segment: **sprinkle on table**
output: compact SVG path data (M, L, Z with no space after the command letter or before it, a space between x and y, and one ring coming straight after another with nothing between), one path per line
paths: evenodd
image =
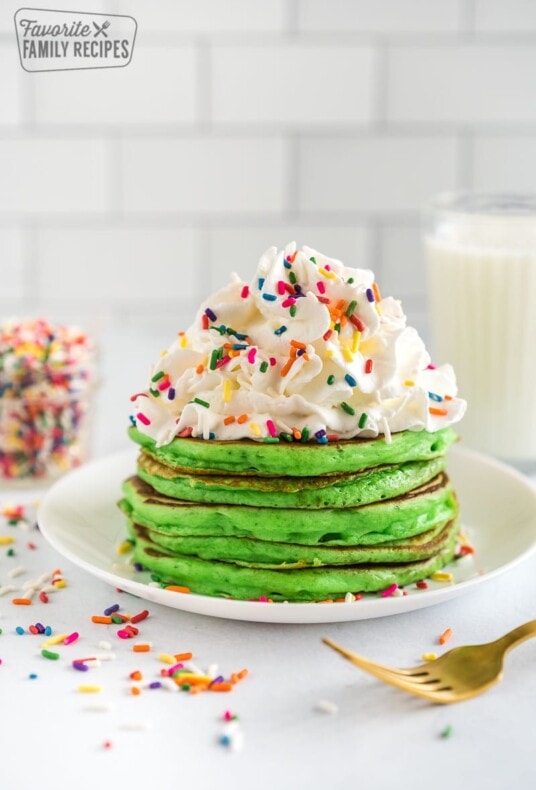
M336 704L330 701L326 700L319 700L315 705L315 710L319 712L327 714L332 715L336 714L339 710Z
M142 621L146 619L149 615L150 614L148 610L143 610L138 613L130 618L130 622L134 624L135 624Z
M142 643L137 643L133 645L133 652L150 652L150 651L152 647L152 643L148 642L144 642Z
M166 653L159 653L158 658L158 660L162 662L167 664L172 665L176 664L176 660L174 655Z
M57 660L60 658L60 654L46 649L42 649L41 651L41 655L45 658L51 660Z
M439 644L443 645L451 638L453 633L451 628L449 627L440 635L438 640Z
M64 640L70 635L66 633L60 633L62 634L51 635L42 643L42 647L45 648L59 644L64 643Z

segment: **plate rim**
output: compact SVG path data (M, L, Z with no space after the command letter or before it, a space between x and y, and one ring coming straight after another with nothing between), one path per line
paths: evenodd
M50 526L49 510L54 508L64 489L71 490L79 477L86 477L95 469L114 463L118 465L118 497L127 464L135 466L136 448L128 448L95 459L70 472L54 483L46 493L38 508L37 519L41 532L49 544L64 557L90 574L115 587L149 601L190 613L244 621L287 624L328 623L373 619L410 612L436 605L468 592L475 587L511 570L536 551L536 526L532 543L510 560L491 570L445 587L422 591L417 595L394 598L372 598L352 604L307 602L276 602L269 604L265 602L228 599L194 593L183 594L156 587L99 567L78 554L62 541ZM464 462L494 468L503 475L514 480L534 496L534 521L536 525L536 488L527 477L514 468L492 457L463 446L455 446L449 452L449 457L454 456Z

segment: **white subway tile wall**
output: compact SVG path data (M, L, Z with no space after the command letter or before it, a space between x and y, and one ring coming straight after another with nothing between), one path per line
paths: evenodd
M300 183L299 208L306 212L321 212L332 216L342 212L380 216L399 212L417 213L430 195L439 190L452 189L456 184L457 154L457 140L451 136L424 137L415 135L407 136L379 134L360 138L357 134L351 137L305 139L301 142L299 158Z
M35 106L35 121L37 125L72 126L107 126L133 124L152 126L156 124L193 123L196 119L196 48L189 43L178 47L168 46L138 46L131 64L126 69L101 69L81 71L60 72L53 75L46 73L36 73L32 75Z
M536 50L533 44L515 44L507 45L483 41L476 44L462 45L443 44L391 47L388 54L387 95L387 111L389 122L404 122L439 123L451 126L466 122L471 124L536 122L536 82L533 75L536 70Z
M163 298L169 298L179 305L197 298L198 292L197 271L195 267L181 265L181 261L192 261L195 255L196 233L192 228L161 228L157 234L144 228L125 228L109 226L94 226L79 228L40 228L37 232L37 244L40 254L40 264L37 274L37 286L43 299L52 301L58 299L57 283L61 281L61 296L74 301L96 303L102 300L123 303L132 302L137 305L152 301L158 307ZM107 272L105 279L95 274L99 269Z
M339 32L347 31L387 33L408 32L420 32L427 33L434 32L457 31L460 27L464 0L329 0L298 0L300 26L303 30Z
M19 137L12 132L0 142L0 216L15 220L57 214L71 214L75 219L96 214L103 214L111 209L111 193L108 188L109 142L101 138L88 136L83 139L75 139L64 134L60 137L47 137L21 132Z
M145 0L115 0L114 7L118 13L132 15L138 20L140 34L146 31L174 31L188 34L222 32L236 32L247 34L254 32L279 31L285 30L286 0L209 0L154 0L150 3Z
M20 67L12 18L21 2L1 0L0 15L0 314L30 313L73 318L106 334L115 326L139 348L160 348L191 319L196 303L226 280L230 270L249 277L265 247L295 239L356 265L377 270L383 292L402 297L409 320L426 334L426 301L420 225L421 207L438 191L464 188L535 191L536 159L536 2L532 0L152 0L94 0L58 0L54 8L133 15L139 26L132 64L121 70L27 73Z
M0 227L0 249L2 252L2 262L0 270L2 274L1 293L0 298L7 300L13 300L15 313L17 309L16 305L18 301L24 298L25 289L22 242L22 235L20 230L16 228Z
M478 30L489 32L519 32L536 31L536 4L530 0L476 0L475 15L475 25Z
M291 42L283 44L272 44L252 46L214 46L211 57L211 79L213 90L213 106L212 119L214 123L238 124L243 123L279 128L328 127L337 124L364 124L374 119L373 83L375 52L371 46L342 45L306 44Z
M488 191L492 190L534 192L536 181L535 165L536 161L536 137L534 133L517 137L513 134L503 135L479 135L476 139L474 161L474 167L472 179L475 185L479 190Z
M19 61L17 48L13 41L11 44L4 44L0 49L0 94L2 105L0 117L2 125L8 127L15 126L22 121L22 82L23 76Z
M259 257L259 250L264 250L273 245L281 247L294 238L301 239L303 243L316 249L323 250L330 249L332 256L344 261L353 261L356 267L370 268L370 249L371 241L369 228L364 225L341 226L336 228L335 233L333 226L306 225L300 222L292 222L275 224L268 222L256 227L213 227L208 231L209 245L208 255L210 279L216 288L224 286L229 280L229 272L235 272L244 279L252 279L252 261Z

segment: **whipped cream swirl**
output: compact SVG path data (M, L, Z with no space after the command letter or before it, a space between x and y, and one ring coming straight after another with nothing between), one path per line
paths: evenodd
M253 281L247 284L234 275L231 283L203 302L191 327L179 336L154 366L147 390L133 397L135 426L162 447L178 435L221 440L251 439L261 441L299 440L325 443L332 440L385 435L408 429L435 431L461 420L467 403L458 397L455 376L451 365L434 366L416 329L408 327L399 301L381 296L372 271L351 268L308 247L298 250L293 242L280 252L273 246L262 255Z

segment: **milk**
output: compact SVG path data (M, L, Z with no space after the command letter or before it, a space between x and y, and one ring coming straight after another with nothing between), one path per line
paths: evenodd
M465 446L472 447L525 467L536 461L536 217L492 213L452 214L440 219L426 240L431 323L434 343L434 363L451 362L456 372L460 396L468 401L467 413L458 429Z

